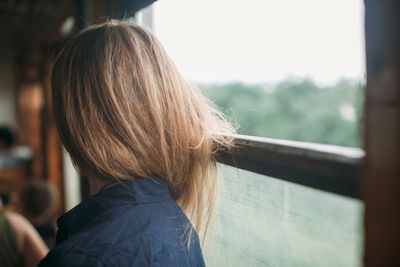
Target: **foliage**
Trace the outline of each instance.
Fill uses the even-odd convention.
[[[319,86],[310,79],[287,79],[272,86],[264,84],[247,84],[236,82],[221,84],[198,84],[200,88],[234,123],[238,125],[238,133],[248,135],[330,144],[357,147],[361,147],[361,138],[360,127],[363,99],[363,87],[359,82],[343,79],[330,86]]]

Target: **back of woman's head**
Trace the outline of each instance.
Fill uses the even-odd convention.
[[[169,58],[159,42],[149,31],[133,23],[118,21],[110,21],[103,24],[89,27],[68,42],[57,58],[53,68],[52,77],[53,103],[57,127],[63,143],[81,175],[95,179],[123,180],[150,177],[162,177],[168,182],[171,194],[180,205],[195,225],[196,230],[200,230],[204,217],[211,214],[214,200],[216,178],[215,167],[215,153],[217,149],[229,147],[232,139],[223,134],[232,134],[232,129],[221,114],[202,95],[198,89],[188,84],[183,78]],[[204,225],[208,225],[207,218]]]

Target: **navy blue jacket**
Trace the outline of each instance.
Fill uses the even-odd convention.
[[[172,199],[168,189],[168,184],[161,178],[147,178],[127,181],[106,189],[92,196],[59,218],[57,222],[58,228],[56,245],[40,263],[38,267],[57,266],[83,266],[87,267],[96,266],[205,266],[197,235],[194,230],[189,250],[186,243],[191,224],[176,202]]]

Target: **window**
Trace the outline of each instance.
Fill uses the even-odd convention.
[[[236,1],[223,0],[217,1],[169,0],[155,2],[154,7],[154,30],[177,65],[186,78],[196,83],[239,126],[238,132],[242,134],[357,147],[361,146],[359,126],[363,97],[362,89],[364,84],[363,4],[362,0],[346,1],[328,1],[310,0],[296,1],[286,0],[278,1],[266,0]]]
[[[333,266],[362,266],[362,227],[363,205],[361,201],[329,193],[231,167],[220,165],[219,170],[222,184],[217,204],[215,222],[208,248],[205,253],[208,266]]]

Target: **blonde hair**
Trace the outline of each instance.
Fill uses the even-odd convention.
[[[168,182],[171,195],[190,219],[196,231],[203,233],[203,238],[207,234],[214,205],[217,181],[215,152],[231,147],[233,129],[221,113],[201,94],[199,90],[185,81],[159,42],[149,30],[129,22],[112,20],[103,24],[92,26],[84,30],[68,42],[56,59],[52,72],[52,82],[53,104],[56,124],[62,141],[78,170],[82,176],[106,180],[124,180],[149,177],[161,177]]]

